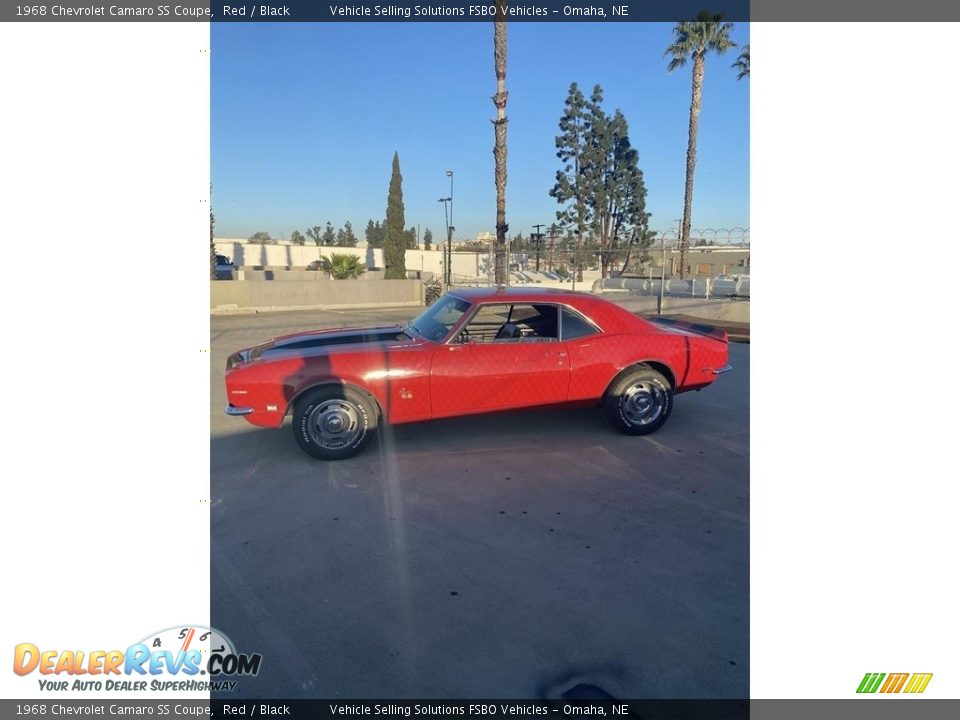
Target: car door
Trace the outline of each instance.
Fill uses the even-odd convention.
[[[435,351],[431,368],[431,397],[433,416],[440,417],[560,403],[567,399],[570,371],[569,357],[554,324],[551,331],[549,313],[556,315],[556,307],[548,304],[490,303],[479,307],[457,336]],[[503,329],[508,325],[521,334],[512,336]]]

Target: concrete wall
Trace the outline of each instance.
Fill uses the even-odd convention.
[[[282,267],[268,267],[262,270],[256,270],[242,269],[233,271],[233,277],[228,279],[239,280],[258,281],[331,282],[332,278],[322,271],[293,270]],[[369,270],[356,279],[365,281],[378,280],[384,280],[385,270]]]
[[[683,280],[675,278],[663,281],[665,295],[682,295],[690,297],[713,298],[731,297],[750,298],[750,276],[742,275],[734,279],[723,279],[711,277],[692,277]],[[590,291],[596,294],[619,291],[629,292],[638,295],[660,295],[661,279],[657,278],[652,280],[630,277],[598,279],[592,283]]]
[[[690,247],[688,257],[691,276],[712,277],[723,274],[743,273],[748,275],[750,262],[750,251],[749,247],[718,246],[714,247]],[[651,261],[648,269],[650,277],[659,277],[665,264],[665,273],[668,277],[678,273],[680,256],[679,250],[670,248],[665,253],[655,246],[647,250]],[[641,276],[648,276],[645,271]]]
[[[362,258],[368,268],[384,268],[383,249],[364,248],[346,248],[310,245],[299,246],[286,244],[268,245],[248,244],[226,241],[216,241],[216,252],[227,257],[236,266],[275,268],[304,268],[315,261],[335,253],[353,255]],[[408,270],[431,272],[442,276],[442,252],[438,250],[409,250],[405,250],[405,265]],[[452,268],[455,275],[468,277],[485,276],[487,255],[470,252],[453,252]]]
[[[708,320],[719,320],[731,322],[750,323],[750,300],[709,300],[697,298],[664,297],[663,302],[663,315],[680,314]],[[620,305],[635,313],[656,314],[658,297],[604,295],[604,298]]]
[[[419,280],[384,280],[377,282],[368,282],[360,280],[327,280],[315,282],[273,282],[245,281],[214,281],[210,283],[211,313],[218,313],[306,309],[324,309],[378,307],[419,307],[424,304],[423,285]]]

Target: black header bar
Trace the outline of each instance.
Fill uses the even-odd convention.
[[[0,4],[0,21],[67,22],[352,22],[491,22],[494,17],[494,2],[475,0],[384,0],[223,0],[219,2],[184,0],[61,0]],[[960,21],[960,3],[940,0],[914,0],[910,3],[892,0],[806,0],[802,2],[783,0],[508,0],[508,22],[581,22],[614,23],[658,21],[671,22],[692,19],[704,9],[720,14],[729,21]]]

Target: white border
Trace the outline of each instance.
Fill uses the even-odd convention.
[[[0,79],[4,108],[0,121],[5,242],[2,292],[3,328],[3,531],[4,621],[0,630],[0,650],[7,659],[0,677],[4,697],[40,697],[36,673],[23,679],[11,673],[13,646],[25,642],[56,650],[122,649],[153,631],[180,623],[209,624],[209,320],[208,315],[209,25],[189,23],[22,23],[0,25]]]
[[[956,656],[960,635],[957,607],[957,409],[955,309],[960,250],[955,224],[959,159],[955,62],[942,25],[757,23],[752,26],[751,149],[752,320],[751,543],[751,692],[754,698],[850,698],[866,672],[934,672],[924,697],[960,698]]]

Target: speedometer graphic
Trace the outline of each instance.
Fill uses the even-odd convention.
[[[233,644],[221,631],[202,625],[185,625],[166,628],[144,638],[139,642],[149,647],[151,652],[170,652],[174,658],[181,654],[185,658],[192,650],[200,653],[200,662],[196,663],[200,668],[200,674],[218,674],[217,669],[224,671],[223,662],[226,657],[238,657]]]
[[[151,634],[141,640],[136,646],[140,651],[133,663],[145,668],[149,663],[149,673],[155,673],[160,670],[176,674],[221,676],[226,675],[257,675],[261,659],[259,654],[243,654],[237,652],[233,643],[225,634],[216,629],[203,625],[182,625],[167,628]]]

